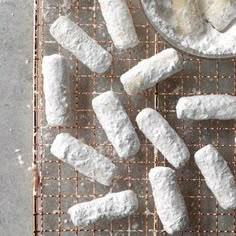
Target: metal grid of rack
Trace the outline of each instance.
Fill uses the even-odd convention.
[[[220,93],[236,95],[236,60],[231,59],[219,61],[198,59],[184,55],[185,65],[183,71],[161,83],[154,88],[132,97],[126,95],[119,80],[119,76],[143,59],[149,57],[168,47],[150,25],[144,14],[139,0],[128,0],[129,5],[141,43],[136,48],[126,51],[120,51],[113,47],[111,40],[107,33],[97,0],[34,0],[34,116],[33,161],[35,165],[34,176],[33,207],[34,235],[53,236],[67,236],[71,235],[88,236],[143,236],[166,235],[155,212],[151,190],[147,177],[150,168],[160,165],[169,166],[159,152],[153,149],[153,147],[138,130],[135,121],[135,117],[140,110],[146,107],[153,107],[160,111],[186,142],[192,154],[201,147],[209,143],[213,143],[225,157],[235,174],[235,149],[236,121],[231,121],[181,121],[176,118],[175,108],[178,98],[185,95]],[[218,206],[194,163],[192,158],[184,169],[177,172],[178,181],[186,201],[190,217],[190,226],[176,235],[217,235],[224,236],[236,235],[236,216],[234,211],[226,212]],[[104,134],[91,107],[91,101],[96,95],[111,89],[119,95],[138,132],[141,143],[141,149],[134,161],[120,161]],[[49,149],[54,137],[60,132],[68,132],[81,139],[113,160],[120,169],[121,177],[117,178],[109,188],[90,181],[67,165],[62,163],[50,154]],[[41,68],[42,56],[58,53],[66,57],[70,66],[71,74],[70,78],[73,85],[73,110],[75,121],[72,127],[47,127],[44,115],[44,106]],[[49,33],[49,27],[58,16],[70,14],[72,19],[80,25],[88,34],[94,38],[105,48],[112,53],[114,59],[111,67],[106,73],[99,75],[91,72],[67,51],[58,45]],[[110,191],[115,192],[127,189],[133,189],[138,195],[140,208],[137,213],[125,219],[99,223],[85,228],[74,227],[69,220],[67,209],[74,204],[102,196]]]

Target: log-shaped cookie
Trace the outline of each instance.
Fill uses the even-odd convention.
[[[188,214],[184,200],[179,188],[175,175],[175,171],[167,167],[157,167],[150,170],[149,174],[149,178],[152,188],[155,205],[158,215],[163,225],[164,230],[168,233],[172,234],[179,231],[184,229],[188,224],[189,219]]]
[[[205,13],[214,2],[216,0],[198,0],[198,3],[201,14],[202,15]]]
[[[70,81],[66,59],[63,56],[55,54],[50,56],[44,56],[42,64],[43,84],[44,93],[45,99],[45,110],[46,118],[48,125],[53,126],[60,126],[67,125],[71,124],[72,118],[71,106],[70,89]]]
[[[113,41],[115,46],[119,49],[126,49],[131,48],[137,45],[139,42],[135,29],[133,22],[126,0],[99,0],[100,5],[102,13],[103,16],[106,23],[107,29]]]
[[[102,73],[106,71],[110,66],[112,61],[112,57],[110,53],[109,53],[104,49],[92,38],[76,24],[72,21],[66,16],[60,16],[52,25],[50,28],[50,33],[62,47],[68,50],[73,54],[85,65],[93,72]]]
[[[196,34],[201,32],[204,30],[204,26],[200,11],[199,10],[198,0],[172,0],[172,10],[175,17],[176,23],[176,33],[183,36],[187,36]]]
[[[236,185],[234,177],[231,171],[226,162],[216,148],[211,145],[207,145],[196,152],[194,157],[197,165],[205,179],[207,185],[212,192],[221,207],[227,210],[236,208]]]
[[[62,133],[57,135],[51,146],[51,153],[58,158],[64,162],[69,164],[75,168],[78,171],[89,178],[98,182],[104,185],[108,186],[112,183],[112,179],[118,175],[118,168],[113,164],[111,160],[99,153],[94,149],[67,133]]]
[[[123,74],[120,79],[122,83],[127,94],[134,95],[143,90],[150,88],[154,86],[159,82],[169,77],[183,69],[183,62],[182,57],[178,54],[176,50],[170,48],[163,51],[151,57],[140,62],[130,70]]]
[[[159,112],[150,108],[146,108],[141,111],[136,118],[136,121],[140,130],[143,132],[146,137],[154,146],[154,147],[158,149],[169,162],[171,164],[176,168],[180,168],[183,167],[190,157],[189,151],[183,140],[180,138],[176,132],[162,116]]]
[[[107,92],[103,93],[92,100],[92,105],[98,119],[107,136],[108,139],[111,143],[115,149],[118,155],[123,159],[128,159],[133,156],[139,151],[140,147],[140,143],[138,137],[134,128],[129,118],[120,101],[118,96],[112,91]]]
[[[180,98],[178,102],[176,107],[177,117],[180,119],[186,120],[190,119],[195,120],[203,120],[214,119],[225,120],[236,119],[236,96],[226,95],[198,95],[200,96],[196,96],[184,97]]]
[[[236,1],[234,0],[214,0],[214,1],[205,13],[205,16],[206,18],[209,22],[216,30],[221,31],[225,30],[234,19],[236,19]]]
[[[71,207],[68,211],[71,217],[72,222],[76,226],[87,226],[95,223],[100,220],[109,220],[119,219],[125,217],[134,213],[138,208],[138,200],[136,194],[131,190],[127,190],[122,192],[114,193],[110,193],[101,198],[98,198],[88,202],[80,203]]]

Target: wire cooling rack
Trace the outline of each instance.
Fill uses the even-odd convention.
[[[128,2],[141,43],[135,48],[124,52],[116,49],[107,33],[97,0],[34,0],[34,133],[33,144],[34,180],[33,203],[33,235],[54,236],[143,236],[166,235],[155,212],[151,190],[148,180],[148,173],[151,167],[162,165],[169,166],[159,152],[153,149],[153,147],[138,130],[134,121],[138,112],[145,107],[153,107],[160,111],[186,142],[192,154],[201,147],[209,143],[213,143],[223,155],[235,174],[235,143],[236,125],[235,121],[181,121],[176,118],[175,108],[178,98],[185,95],[220,93],[236,95],[236,61],[231,59],[219,61],[198,59],[184,56],[185,64],[183,71],[162,82],[156,87],[132,97],[126,95],[119,80],[120,75],[142,60],[155,54],[167,47],[160,37],[151,27],[144,14],[139,0],[129,0]],[[186,230],[175,235],[197,235],[201,236],[212,235],[228,236],[236,234],[236,216],[234,211],[227,212],[220,208],[210,192],[192,159],[191,159],[184,169],[177,172],[178,181],[185,198],[190,217],[190,225]],[[141,149],[134,161],[120,161],[107,139],[96,118],[91,106],[91,101],[96,95],[111,89],[119,95],[138,132],[141,143]],[[117,178],[109,188],[88,180],[69,166],[61,162],[49,153],[50,144],[59,132],[69,132],[95,148],[113,160],[120,169],[121,177]],[[42,56],[58,53],[66,57],[70,66],[71,74],[70,79],[73,86],[72,96],[75,121],[72,127],[47,127],[44,115],[44,104],[41,68]],[[91,72],[67,51],[58,45],[49,33],[49,28],[58,15],[70,14],[72,19],[80,25],[88,34],[94,38],[105,48],[113,54],[114,58],[111,68],[105,73],[100,75]],[[111,191],[115,192],[132,188],[138,195],[140,208],[137,213],[129,217],[119,220],[107,221],[83,228],[74,227],[70,221],[66,210],[74,204],[100,197]]]

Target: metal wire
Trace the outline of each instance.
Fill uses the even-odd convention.
[[[59,0],[34,0],[34,115],[33,162],[36,167],[34,174],[33,209],[33,234],[42,236],[56,235],[65,236],[74,235],[85,236],[89,235],[136,236],[166,235],[155,212],[152,195],[148,180],[148,173],[151,168],[158,165],[168,165],[160,153],[154,150],[152,146],[137,129],[142,144],[141,150],[134,161],[121,161],[116,159],[116,155],[111,145],[107,141],[91,107],[91,99],[102,92],[112,89],[119,95],[136,128],[135,117],[139,111],[145,107],[153,107],[160,111],[186,142],[192,154],[201,147],[209,143],[213,143],[228,161],[231,168],[235,172],[235,149],[236,121],[217,121],[187,122],[176,119],[175,106],[178,98],[185,95],[220,93],[236,95],[236,60],[231,60],[218,61],[198,59],[185,56],[185,67],[183,71],[161,83],[156,87],[134,97],[129,97],[125,94],[119,81],[119,76],[143,59],[150,57],[167,47],[167,46],[149,24],[143,12],[139,0],[128,0],[129,5],[135,24],[138,35],[141,42],[139,46],[126,52],[119,51],[114,48],[105,28],[97,0],[71,0],[64,4]],[[191,159],[185,168],[177,172],[178,180],[186,201],[190,217],[190,226],[184,231],[175,235],[236,235],[236,217],[234,211],[226,212],[218,206],[193,161]],[[121,170],[122,177],[115,180],[110,188],[91,182],[67,165],[63,164],[49,153],[50,144],[58,132],[69,132],[78,138],[82,138],[87,143],[114,160]],[[71,67],[71,80],[73,84],[73,110],[76,118],[72,127],[47,127],[44,116],[44,106],[41,69],[42,57],[54,53],[59,53],[66,57]],[[58,45],[49,33],[49,27],[58,16],[70,13],[74,21],[114,55],[114,59],[110,70],[102,75],[93,74],[73,56]],[[110,191],[120,191],[128,188],[133,189],[138,195],[140,207],[137,213],[125,219],[99,223],[90,227],[80,228],[73,226],[66,212],[69,207],[76,203],[100,197]]]

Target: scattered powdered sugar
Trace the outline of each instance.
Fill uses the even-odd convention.
[[[76,2],[76,0],[63,0],[61,5],[62,11],[66,14],[68,14],[69,11],[72,5],[73,6]]]
[[[42,206],[41,208],[40,206],[38,209],[39,212],[42,212],[43,210]]]
[[[123,233],[117,232],[113,235],[116,236],[125,236],[125,234]]]
[[[192,91],[195,95],[197,93],[197,89],[195,88],[193,88]]]
[[[186,51],[190,53],[198,54],[201,56],[213,57],[222,56],[233,56],[236,52],[236,21],[229,27],[227,31],[223,32],[219,32],[213,28],[210,24],[205,21],[204,22],[205,29],[204,32],[184,37],[175,33],[175,20],[171,11],[171,0],[161,0],[159,1],[142,1],[147,14],[149,18],[159,31],[169,42]]]
[[[23,165],[24,163],[23,159],[21,155],[18,155],[17,158],[19,162],[20,165]]]
[[[146,216],[152,215],[153,214],[147,207],[144,213]]]
[[[59,214],[61,212],[58,210],[54,210],[53,209],[52,214]]]
[[[46,143],[52,143],[55,137],[54,136],[50,131],[46,131],[45,135],[44,133],[44,138]]]
[[[132,231],[133,230],[137,230],[139,226],[140,225],[136,222],[134,222],[131,226]]]
[[[22,157],[21,153],[21,149],[18,148],[14,150],[14,153],[16,153],[16,157],[20,165],[24,165],[23,157]]]
[[[181,87],[179,86],[175,88],[172,92],[172,93],[176,93],[177,94],[181,92]]]

